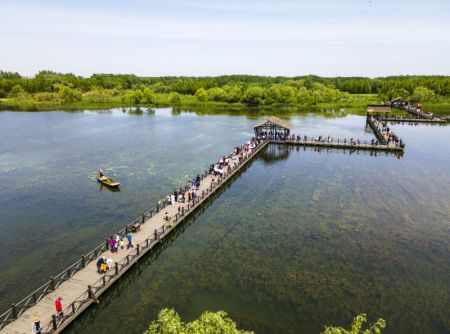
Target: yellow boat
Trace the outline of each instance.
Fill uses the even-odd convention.
[[[113,179],[106,176],[99,176],[97,178],[99,182],[106,186],[115,188],[119,187],[120,183],[117,181]]]

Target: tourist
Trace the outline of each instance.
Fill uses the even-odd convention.
[[[126,236],[127,238],[128,243],[127,245],[127,249],[131,248],[135,248],[134,247],[132,243],[132,237],[131,232],[128,232]]]
[[[102,270],[102,264],[105,264],[106,260],[106,257],[104,256],[100,258],[99,258],[97,262],[97,270],[100,275],[103,271]]]
[[[106,271],[111,270],[113,266],[113,260],[109,258],[106,261]]]
[[[114,243],[114,252],[117,253],[118,253],[120,239],[119,235],[116,235]]]
[[[114,247],[115,241],[113,236],[110,236],[109,243],[110,250],[113,254],[114,252]]]
[[[124,249],[125,242],[123,236],[120,240],[120,248],[123,249]]]
[[[62,305],[61,300],[62,302],[62,297],[58,297],[55,301],[55,306],[57,314],[57,317],[60,318],[64,316]]]
[[[42,332],[42,327],[40,322],[40,318],[37,316],[35,316],[33,320],[32,328],[32,332],[35,334],[41,334]]]

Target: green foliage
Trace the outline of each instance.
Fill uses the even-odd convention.
[[[169,97],[169,101],[172,103],[179,103],[181,101],[181,97],[179,93],[171,93]]]
[[[164,309],[158,314],[158,319],[152,322],[149,327],[143,334],[209,334],[217,333],[226,334],[251,334],[252,332],[243,331],[238,329],[234,321],[228,317],[226,313],[221,311],[215,313],[206,311],[197,319],[189,323],[182,322],[180,317],[176,311],[172,309]]]
[[[197,97],[198,101],[202,101],[202,102],[207,100],[208,96],[207,92],[204,88],[200,88],[196,91],[195,96]]]
[[[25,92],[21,85],[16,85],[12,87],[9,93],[9,97],[20,97],[26,94],[25,93]]]
[[[351,329],[347,330],[341,327],[325,326],[325,330],[321,334],[380,334],[386,326],[386,321],[382,319],[378,319],[378,320],[375,324],[371,324],[368,328],[364,329],[363,328],[364,323],[368,320],[366,314],[360,314],[355,317],[352,322]]]
[[[426,102],[432,100],[432,99],[435,95],[434,91],[425,87],[421,86],[419,86],[414,89],[412,97],[412,101],[417,102]]]
[[[127,104],[187,103],[192,104],[209,101],[216,103],[242,103],[250,105],[308,105],[333,103],[348,104],[352,103],[349,94],[378,94],[380,99],[386,101],[400,96],[404,99],[420,102],[432,101],[436,103],[447,104],[450,97],[450,76],[397,76],[382,78],[346,77],[326,78],[312,75],[293,77],[277,77],[242,75],[229,75],[214,77],[142,77],[126,74],[95,74],[87,78],[68,73],[59,73],[45,70],[30,78],[21,76],[17,73],[0,71],[0,97],[10,97],[16,100],[46,102],[76,103],[81,101],[90,103],[121,102]],[[59,93],[59,100],[55,95],[39,93],[55,93]]]
[[[244,93],[242,97],[242,102],[251,105],[259,105],[264,103],[264,99],[265,91],[262,87],[256,86],[252,86],[248,88],[247,88]]]

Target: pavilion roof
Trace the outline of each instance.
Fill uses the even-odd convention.
[[[261,126],[269,122],[277,125],[287,129],[291,129],[292,127],[292,125],[290,123],[275,116],[268,116],[265,121],[261,123],[254,126],[254,128],[256,128]]]
[[[368,105],[367,108],[367,112],[383,112],[381,113],[391,112],[391,108],[390,105]]]

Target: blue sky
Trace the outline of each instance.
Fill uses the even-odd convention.
[[[42,69],[88,75],[95,73],[133,73],[139,75],[211,75],[229,74],[292,75],[315,74],[325,76],[379,76],[403,74],[450,74],[450,0],[266,0],[188,0],[74,0],[70,1],[30,0],[0,0],[0,69],[20,72],[25,75],[31,75]]]

